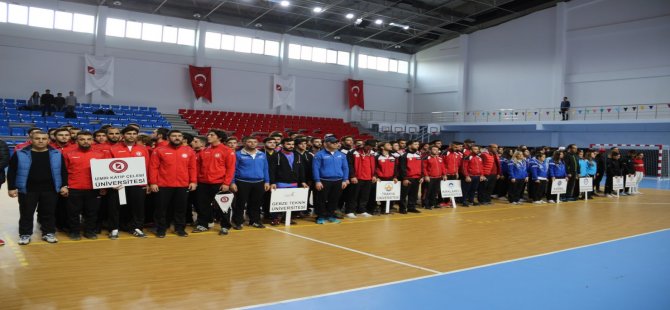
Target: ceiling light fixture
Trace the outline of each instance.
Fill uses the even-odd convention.
[[[383,20],[379,19],[377,19],[376,21],[375,19],[375,24],[380,25],[384,24],[383,23]]]
[[[324,10],[320,7],[314,7],[313,10],[314,13],[320,13]]]
[[[353,13],[349,13],[344,16],[348,19],[352,19],[354,18],[354,14]]]
[[[290,1],[289,1],[284,0],[280,2],[280,5],[284,7],[286,7],[290,6],[291,2],[290,4]]]
[[[197,19],[201,18],[201,14],[197,13],[195,13],[194,12],[193,17]]]
[[[411,26],[405,25],[394,23],[393,22],[388,24],[391,26],[394,26],[399,27],[405,30],[409,30]]]
[[[122,2],[117,0],[118,1],[114,1],[112,4],[115,6],[121,6],[122,4]]]

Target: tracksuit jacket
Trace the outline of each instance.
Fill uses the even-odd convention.
[[[400,156],[399,159],[398,170],[397,174],[399,180],[413,179],[417,179],[422,177],[422,154],[418,151],[414,153],[408,151]]]
[[[553,159],[549,161],[549,164],[548,177],[553,178],[564,178],[567,176],[566,169],[564,162],[561,159],[557,164]]]
[[[345,154],[338,150],[331,153],[324,148],[315,155],[312,165],[313,171],[313,177],[315,182],[321,182],[321,180],[330,181],[338,181],[347,180],[349,173],[349,168],[347,159]]]
[[[176,188],[183,187],[188,187],[189,183],[196,183],[198,179],[196,159],[194,151],[189,146],[183,146],[175,147],[171,146],[160,147],[155,149],[152,154],[150,162],[149,179],[149,183],[158,185],[160,187],[172,187]]]
[[[478,155],[471,154],[463,158],[462,165],[462,177],[475,176],[483,176],[483,163],[481,157]]]
[[[270,183],[270,176],[267,158],[265,153],[257,151],[254,158],[244,150],[240,150],[235,153],[236,157],[235,175],[232,183],[239,181],[253,183],[261,182]]]
[[[430,156],[423,160],[423,175],[432,178],[440,178],[446,175],[446,169],[442,157],[438,155],[439,156]]]
[[[103,159],[108,158],[108,155],[101,151],[92,149],[84,151],[77,147],[77,149],[72,150],[63,155],[68,174],[68,187],[72,189],[83,190],[92,190],[93,188],[91,168],[91,159]]]
[[[540,180],[547,180],[548,178],[548,171],[549,167],[548,163],[539,161],[535,158],[533,158],[529,161],[530,167],[530,174],[531,178],[533,181]]]
[[[220,144],[215,146],[211,145],[205,148],[199,153],[197,165],[198,169],[198,182],[208,184],[220,184],[231,185],[235,173],[236,157],[235,152],[223,144]]]
[[[371,181],[375,174],[375,167],[376,161],[375,157],[372,152],[366,154],[363,149],[357,149],[348,153],[347,156],[349,167],[349,178],[356,178],[362,181]]]
[[[378,178],[387,180],[397,177],[396,170],[398,159],[394,156],[390,154],[387,156],[380,154],[376,156],[375,174]]]
[[[526,160],[523,160],[516,162],[513,160],[509,160],[508,165],[509,175],[509,179],[523,180],[524,179],[529,176],[528,175],[528,168]]]

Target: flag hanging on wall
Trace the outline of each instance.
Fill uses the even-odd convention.
[[[189,74],[192,87],[194,94],[196,99],[202,98],[206,99],[210,103],[212,103],[211,76],[211,67],[198,67],[189,65]]]
[[[286,76],[274,75],[273,92],[273,97],[272,108],[276,108],[285,105],[293,109],[295,108],[295,76]]]
[[[347,82],[348,87],[349,107],[351,109],[355,106],[357,106],[364,110],[364,80],[356,80],[348,79],[348,84]]]
[[[114,58],[110,57],[102,57],[85,54],[85,66],[84,70],[85,78],[85,94],[89,94],[97,90],[107,93],[110,97],[114,95]]]

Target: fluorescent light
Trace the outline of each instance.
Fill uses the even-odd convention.
[[[393,22],[388,24],[391,26],[394,26],[402,28],[405,30],[409,30],[410,27],[407,25],[400,24],[394,23]]]
[[[344,16],[348,19],[352,19],[354,18],[354,14],[353,13],[349,13]]]
[[[402,28],[405,30],[409,30],[410,27],[408,26],[403,26]]]
[[[314,9],[313,7],[313,12],[315,13],[319,13],[323,11],[324,10],[320,7],[315,7]]]
[[[378,20],[375,20],[375,24],[380,25],[384,22],[380,19],[376,19]]]
[[[280,2],[280,5],[284,7],[287,7],[291,4],[289,3],[291,2],[284,0]]]

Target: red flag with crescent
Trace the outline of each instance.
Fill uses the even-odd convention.
[[[210,103],[212,102],[211,79],[211,67],[197,67],[189,65],[189,72],[191,84],[196,98],[203,98],[207,99]]]
[[[349,108],[351,109],[355,106],[359,106],[362,109],[364,109],[364,85],[363,80],[356,80],[348,79],[348,84]]]

